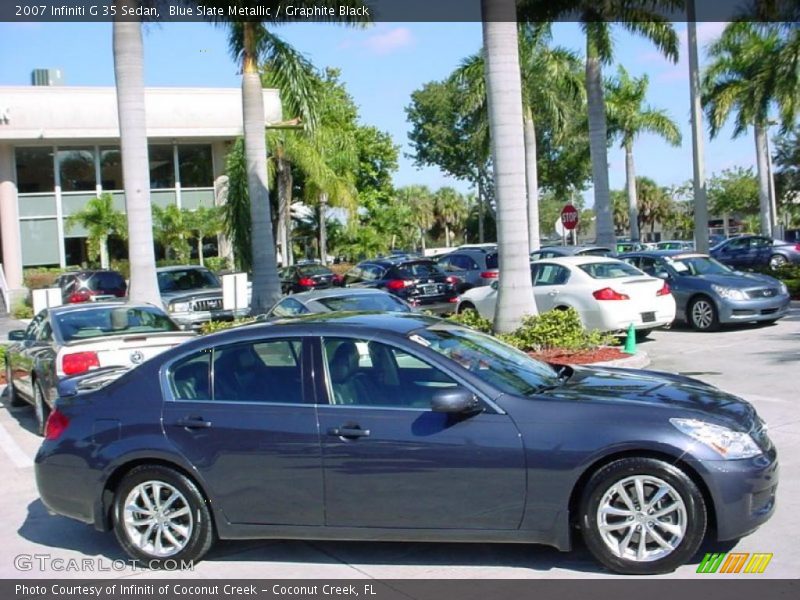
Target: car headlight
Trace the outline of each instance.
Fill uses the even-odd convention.
[[[694,419],[672,418],[669,422],[683,433],[712,449],[725,459],[743,459],[760,455],[762,452],[749,434],[735,431],[726,427]]]
[[[747,299],[746,294],[742,291],[737,289],[731,288],[727,288],[716,284],[712,284],[711,289],[721,297],[732,300],[743,300]]]
[[[169,305],[169,312],[189,312],[191,309],[191,303],[187,302],[178,302]]]

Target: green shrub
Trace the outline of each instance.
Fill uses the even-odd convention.
[[[594,330],[589,332],[584,328],[577,312],[573,308],[565,310],[554,310],[524,318],[521,326],[511,334],[503,334],[496,336],[501,340],[523,351],[534,352],[555,348],[571,351],[578,351],[619,344],[617,338],[610,334]],[[474,310],[463,314],[450,316],[451,320],[485,333],[492,333],[492,322],[482,318]]]
[[[7,349],[5,344],[0,344],[0,374],[4,374],[5,365],[6,351]]]
[[[210,321],[203,324],[200,329],[200,333],[203,335],[209,334],[235,327],[249,324],[255,322],[256,319],[252,318],[245,318],[241,319],[237,319],[233,321]]]
[[[124,259],[114,260],[110,261],[110,268],[118,272],[127,280],[130,278],[130,266],[129,261]]]
[[[12,309],[11,312],[12,317],[16,319],[32,319],[34,315],[33,312],[33,308],[28,299],[19,301]]]
[[[205,266],[210,270],[219,273],[223,271],[228,271],[232,269],[230,263],[226,257],[209,257],[204,259]]]

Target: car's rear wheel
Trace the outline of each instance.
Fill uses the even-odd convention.
[[[635,333],[635,337],[637,342],[642,341],[649,337],[653,330],[651,329],[642,329],[640,330],[636,330]]]
[[[770,268],[775,269],[785,266],[788,262],[787,258],[779,254],[775,254],[770,257],[769,264]]]
[[[701,492],[689,476],[681,470],[665,462],[651,458],[630,457],[617,460],[599,469],[589,480],[584,490],[581,505],[580,524],[587,547],[599,562],[617,573],[645,575],[671,572],[691,558],[700,546],[706,531],[707,519],[705,504]]]
[[[464,302],[459,305],[458,310],[458,314],[463,314],[471,312],[477,315],[478,312],[475,306],[469,302]]]
[[[50,412],[50,406],[46,403],[43,390],[39,381],[37,379],[33,384],[34,407],[36,422],[36,431],[39,436],[44,436],[45,432],[46,422]]]
[[[711,299],[705,296],[701,296],[693,300],[689,308],[689,321],[693,328],[699,331],[714,331],[719,329],[719,321],[718,312],[714,303]]]
[[[213,524],[207,502],[195,484],[186,476],[171,468],[155,465],[144,465],[133,469],[122,480],[115,493],[113,514],[115,535],[123,549],[133,558],[145,562],[149,568],[158,568],[172,564],[164,561],[198,561],[210,549],[215,537]]]
[[[6,377],[7,385],[6,392],[8,400],[8,405],[12,407],[17,407],[25,405],[26,403],[17,393],[13,383],[12,374],[12,370],[6,359]]]

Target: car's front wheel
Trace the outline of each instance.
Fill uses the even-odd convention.
[[[770,268],[774,269],[778,269],[786,265],[788,262],[787,258],[781,255],[775,254],[770,257],[769,264]]]
[[[581,503],[580,524],[587,547],[599,562],[617,573],[645,575],[671,572],[691,558],[699,547],[705,534],[707,523],[706,507],[701,493],[697,486],[685,472],[665,462],[652,458],[631,457],[617,460],[601,468],[593,474],[585,487]]]
[[[154,465],[144,465],[133,469],[123,478],[115,493],[113,514],[115,534],[121,546],[133,558],[143,562],[150,568],[159,568],[167,566],[173,561],[177,563],[200,560],[210,548],[215,537],[213,524],[207,502],[195,484],[186,476],[171,468]]]
[[[462,302],[458,307],[458,314],[464,314],[470,312],[474,313],[475,315],[479,314],[476,308],[472,303],[468,302]]]
[[[8,400],[8,405],[11,407],[17,407],[25,405],[25,402],[17,393],[13,383],[11,366],[8,363],[8,359],[6,359],[6,377],[7,385],[6,392]]]
[[[709,298],[705,296],[694,299],[689,307],[689,321],[693,328],[699,331],[716,331],[719,327],[719,319],[717,310],[713,301]]]

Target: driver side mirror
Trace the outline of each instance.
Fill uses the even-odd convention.
[[[438,390],[433,396],[431,400],[431,407],[434,412],[448,413],[453,414],[473,414],[481,411],[480,401],[473,393],[461,386],[453,388],[447,388]]]
[[[8,333],[8,337],[9,341],[25,341],[25,330],[13,330]]]

